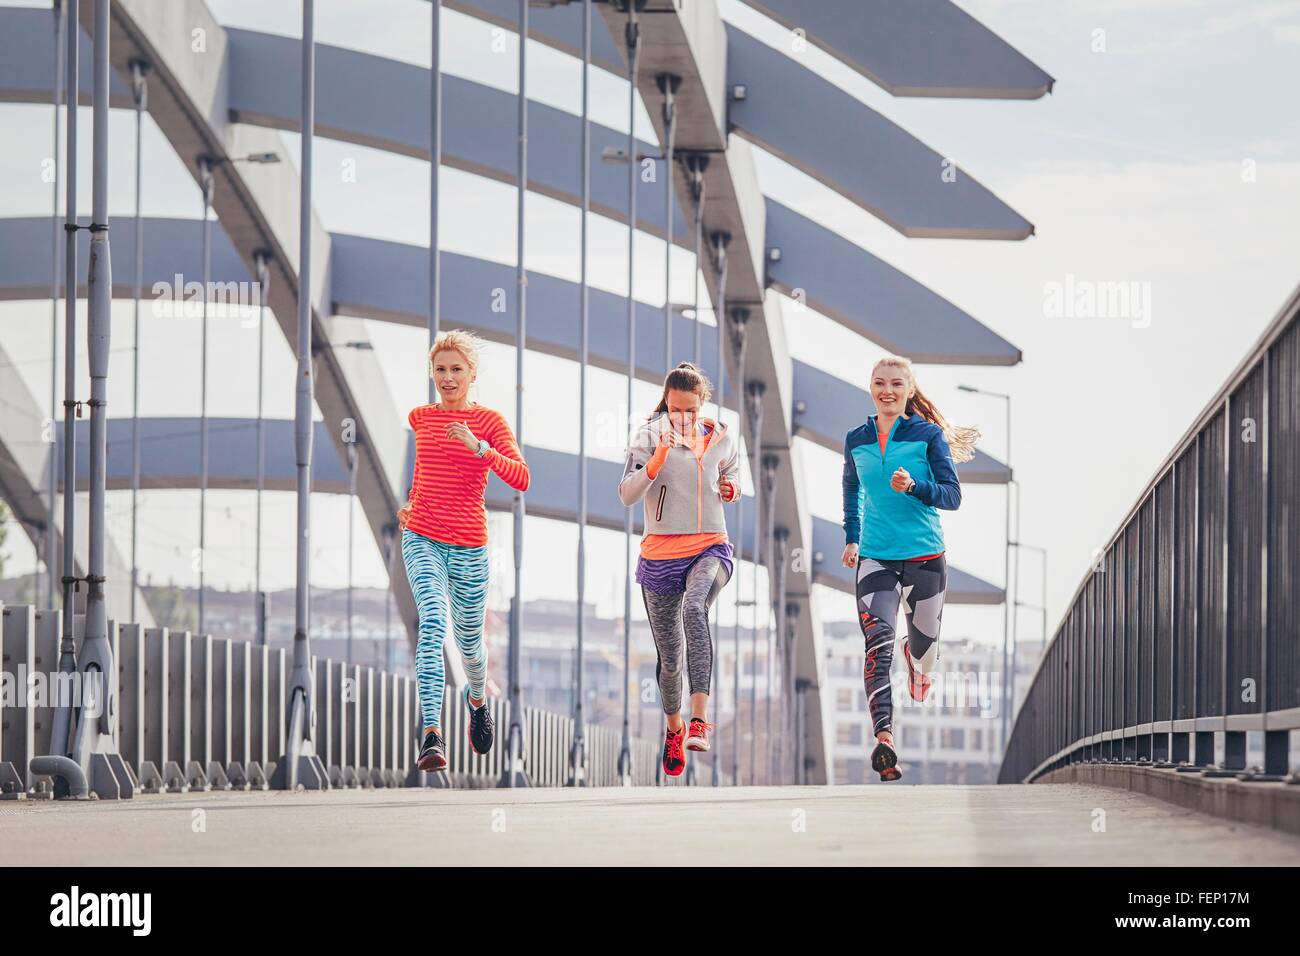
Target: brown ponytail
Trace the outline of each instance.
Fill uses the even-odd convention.
[[[701,406],[711,398],[711,383],[693,363],[683,361],[666,375],[662,396],[659,403],[647,418],[647,421],[652,419],[658,414],[668,410],[667,397],[669,390],[692,392],[700,396]]]

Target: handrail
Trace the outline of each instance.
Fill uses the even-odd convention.
[[[139,793],[267,789],[285,745],[292,702],[287,686],[292,657],[285,648],[111,621],[109,630],[119,674],[116,745]],[[420,740],[418,694],[413,676],[316,657],[312,659],[312,745],[331,787],[493,787],[501,777],[502,741],[486,755],[473,754],[467,742],[467,711],[450,692],[444,734],[450,745],[447,772],[423,774],[414,768]],[[2,700],[4,728],[0,741],[0,797],[49,796],[53,776],[70,773],[65,763],[37,756],[48,752],[51,702],[32,689],[22,700]],[[2,642],[7,668],[15,670],[17,686],[54,688],[54,678],[30,679],[56,659],[62,613],[25,606],[3,606]],[[564,786],[574,728],[572,716],[524,706],[525,770],[534,786]],[[587,726],[587,786],[621,785],[617,769],[621,735],[609,727]],[[658,749],[655,742],[633,739],[633,784],[684,783],[686,777],[657,781]],[[489,700],[498,728],[508,725],[508,704],[501,699]],[[85,794],[85,781],[69,777],[75,793]],[[711,781],[711,771],[704,770],[697,779]]]
[[[1099,553],[1102,560],[1082,579],[1040,660],[1006,746],[999,782],[1027,781],[1072,762],[1095,760],[1144,762],[1254,779],[1281,779],[1288,771],[1289,730],[1300,727],[1300,602],[1293,598],[1300,576],[1295,556],[1300,528],[1300,286],[1163,461]],[[1264,732],[1263,772],[1247,772],[1246,732]],[[1223,760],[1215,766],[1215,733],[1223,733]]]

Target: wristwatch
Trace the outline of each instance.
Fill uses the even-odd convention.
[[[475,453],[476,457],[481,457],[485,456],[490,447],[489,443],[484,439],[479,439],[477,451]]]
[[[905,491],[906,494],[912,494],[916,486],[916,482],[914,478],[909,478],[909,484]]]

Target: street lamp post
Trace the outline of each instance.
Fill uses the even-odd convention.
[[[1011,479],[1013,474],[1011,452],[1012,448],[1011,395],[978,388],[964,384],[957,387],[963,391],[1003,399],[1006,404],[1006,465],[1008,472],[1005,518],[1004,582],[1004,621],[1002,655],[1002,668],[1004,677],[1002,683],[1001,738],[1004,748],[1007,740],[1010,700],[1009,692],[1009,646],[1011,596],[1010,559],[1012,542],[1011,527]]]
[[[1014,542],[1019,539],[1021,531],[1021,513],[1020,508],[1021,490],[1018,482],[1013,479],[1008,480],[1008,493],[1014,491],[1015,499],[1014,538],[1008,542],[1008,546],[1014,549],[1015,563],[1012,592],[1015,596],[1012,602],[1010,634],[1010,668],[1007,678],[1007,698],[1010,703],[1010,707],[1014,709],[1018,643],[1018,622],[1019,616],[1015,609],[1019,606],[1021,557],[1019,549]]]
[[[1045,648],[1047,637],[1047,583],[1048,553],[1046,549],[1042,547],[1015,540],[1012,544],[1014,548],[1032,551],[1040,555],[1042,561],[1041,584],[1041,603],[1037,605],[1017,600],[1014,605],[1018,608],[1024,608],[1040,612],[1041,618],[1041,629],[1040,636],[1043,647]]]
[[[1047,627],[1047,552],[1045,548],[1020,541],[1021,529],[1021,485],[1013,480],[1009,483],[1015,487],[1015,537],[1010,544],[1016,551],[1016,566],[1014,588],[1016,599],[1013,606],[1018,609],[1023,608],[1039,611],[1041,615],[1041,641],[1044,649],[1046,645]],[[1020,553],[1022,549],[1036,552],[1042,557],[1041,586],[1041,603],[1037,605],[1019,601],[1020,585]],[[1018,639],[1018,615],[1013,615],[1012,622],[1010,700],[1015,701],[1015,679],[1017,663]]]

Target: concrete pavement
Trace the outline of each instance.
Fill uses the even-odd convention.
[[[1299,865],[1300,837],[1217,818],[1119,789],[1079,784],[1040,784],[1007,786],[877,785],[849,787],[653,788],[570,790],[367,790],[146,795],[127,802],[58,803],[38,801],[0,803],[0,865],[276,865],[641,864],[798,865],[879,864],[883,852],[894,865]]]

